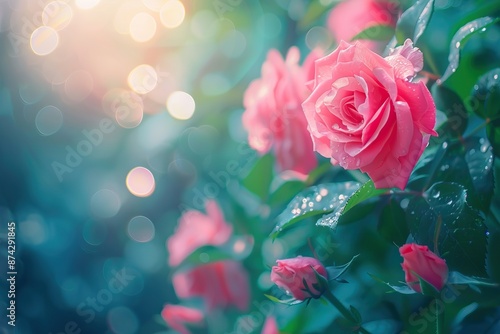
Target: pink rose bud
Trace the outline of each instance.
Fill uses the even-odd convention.
[[[270,316],[266,318],[266,320],[262,329],[262,330],[261,334],[279,334],[279,331],[276,319],[274,317]]]
[[[318,281],[315,271],[320,275],[327,278],[327,273],[325,267],[317,259],[309,257],[299,257],[281,260],[277,260],[277,265],[272,267],[271,280],[279,287],[298,300],[304,300],[308,298],[318,298],[324,291],[323,283]]]
[[[200,325],[203,320],[203,313],[199,310],[183,306],[177,305],[165,305],[161,313],[162,318],[164,319],[168,326],[175,330],[181,334],[190,334],[191,332],[186,328],[186,324],[191,324]]]
[[[395,48],[385,60],[391,64],[396,70],[396,71],[400,71],[399,76],[403,77],[409,80],[413,78],[415,74],[423,69],[423,54],[418,48],[413,46],[413,42],[409,39],[406,39],[403,45]]]
[[[354,37],[366,29],[375,27],[373,32],[377,31],[377,26],[381,25],[395,27],[400,10],[399,6],[397,2],[385,0],[346,0],[340,2],[333,8],[328,17],[327,22],[328,27],[337,41],[339,42],[342,40],[349,41]],[[359,41],[372,50],[382,47],[382,43],[368,39]]]
[[[418,276],[433,286],[439,291],[443,288],[448,278],[448,268],[445,261],[429,250],[427,246],[412,243],[410,244],[406,244],[399,248],[400,253],[404,260],[402,264],[402,267],[405,273],[405,280],[410,288],[417,292],[422,293]]]
[[[419,65],[418,50],[411,49],[408,43],[399,51],[411,59],[410,61],[402,55],[394,55],[399,61],[389,61],[370,50],[359,43],[352,44],[342,41],[336,50],[315,62],[315,75],[313,91],[302,105],[313,141],[315,151],[330,159],[332,163],[349,170],[358,169],[368,174],[377,188],[405,188],[411,173],[427,145],[431,135],[437,135],[434,129],[436,121],[436,108],[432,97],[424,82],[413,82],[409,80]]]

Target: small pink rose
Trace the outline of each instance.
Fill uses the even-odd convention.
[[[325,267],[317,259],[309,257],[302,257],[298,257],[289,259],[277,260],[277,265],[272,267],[271,280],[279,287],[298,300],[304,300],[312,297],[317,298],[325,291],[316,289],[315,286],[320,287],[322,284],[317,279],[315,271],[320,275],[327,278],[327,273]],[[305,280],[307,286],[303,285]]]
[[[276,160],[279,172],[294,171],[300,179],[304,177],[317,166],[317,160],[312,148],[312,142],[307,129],[307,123],[300,105],[310,92],[305,84],[313,78],[313,63],[320,55],[318,50],[313,51],[305,61],[303,67],[299,66],[300,54],[298,48],[292,46],[284,60],[277,50],[272,50],[268,53],[267,58],[262,67],[261,77],[251,82],[245,93],[243,102],[245,109],[242,119],[243,125],[248,132],[249,145],[259,153],[264,154],[272,150]]]
[[[397,187],[403,190],[416,163],[425,149],[431,135],[438,135],[434,130],[436,118],[436,109],[431,94],[423,82],[410,82],[409,75],[415,73],[415,64],[403,56],[399,56],[402,60],[395,65],[357,42],[352,44],[342,41],[336,50],[315,62],[315,78],[313,91],[302,105],[313,140],[315,150],[322,155],[331,159],[332,164],[338,164],[345,169],[359,169],[369,175],[377,188]],[[407,55],[413,60],[418,59],[418,50],[411,49]]]
[[[175,292],[179,298],[186,298],[201,297],[204,301],[208,309],[213,309],[217,307],[225,308],[233,305],[242,310],[247,310],[250,296],[248,274],[240,263],[235,261],[228,260],[209,263],[186,271],[182,271],[174,274],[172,281]]]
[[[448,278],[448,268],[445,261],[429,250],[427,246],[412,243],[403,245],[399,250],[403,260],[402,267],[405,273],[405,280],[410,288],[417,292],[421,293],[421,291],[418,276],[433,286],[439,291],[443,288]]]
[[[384,25],[394,27],[396,23],[400,10],[399,5],[395,1],[381,0],[346,0],[337,4],[330,13],[328,19],[328,27],[337,41],[349,41],[354,37],[363,31],[369,28]],[[373,50],[380,48],[381,43],[371,40],[360,40],[360,43]]]
[[[198,248],[207,245],[220,245],[227,242],[232,233],[232,226],[225,221],[223,214],[217,203],[212,200],[205,202],[206,214],[195,210],[190,210],[183,213],[179,220],[179,225],[175,233],[167,240],[167,246],[169,253],[169,262],[170,266],[177,266],[190,254]]]
[[[167,325],[181,334],[190,334],[191,332],[186,328],[186,324],[199,325],[203,322],[203,313],[199,310],[179,305],[169,305],[165,305],[161,313],[162,318],[163,318]]]

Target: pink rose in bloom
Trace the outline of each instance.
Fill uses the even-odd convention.
[[[175,330],[181,334],[190,334],[190,331],[186,328],[185,324],[191,324],[200,325],[203,320],[203,313],[199,310],[183,306],[177,305],[165,305],[161,313],[162,318],[164,319],[168,326]]]
[[[343,40],[348,41],[366,29],[380,25],[385,25],[395,27],[398,15],[400,11],[397,3],[393,1],[383,0],[347,0],[337,4],[330,13],[328,19],[327,24],[330,30],[337,41]],[[381,44],[376,41],[368,40],[360,40],[360,42],[370,49],[375,49]]]
[[[208,308],[211,309],[218,307],[227,307],[233,305],[242,310],[246,310],[249,302],[249,285],[247,273],[243,267],[239,262],[229,260],[209,263],[186,271],[176,273],[173,277],[173,286],[179,298],[186,298],[199,297],[203,298]]]
[[[402,267],[405,273],[405,280],[410,288],[417,292],[421,293],[420,283],[417,275],[440,291],[444,286],[448,278],[448,268],[445,261],[429,250],[427,246],[420,245],[412,243],[413,244],[406,244],[399,248],[400,253],[404,260],[403,259]]]
[[[231,235],[232,231],[232,226],[227,223],[224,219],[223,213],[215,201],[210,200],[205,203],[206,214],[195,210],[186,211],[181,217],[179,221],[179,225],[175,234],[170,237],[167,242],[167,246],[169,253],[169,262],[170,266],[175,266],[180,264],[185,258],[199,247],[207,245],[220,245],[225,243]]]
[[[262,330],[261,334],[279,334],[279,331],[277,323],[275,318],[271,316],[268,316],[266,320],[262,329]]]
[[[286,291],[298,300],[304,300],[311,297],[316,298],[324,292],[314,288],[313,285],[321,283],[318,281],[314,270],[323,277],[327,278],[327,273],[325,267],[317,259],[309,257],[302,257],[298,257],[289,259],[277,260],[277,265],[272,267],[271,279],[277,286]],[[307,288],[304,284],[304,279],[307,284]],[[308,288],[310,291],[304,291]]]
[[[437,135],[433,128],[436,120],[436,110],[432,96],[423,82],[413,82],[409,80],[420,67],[420,51],[407,42],[401,49],[396,49],[393,54],[385,59],[358,43],[352,44],[342,41],[337,49],[330,54],[316,61],[315,66],[315,78],[313,91],[303,104],[305,114],[314,143],[314,149],[322,155],[331,158],[332,164],[338,164],[346,169],[359,169],[369,175],[377,188],[397,187],[403,190],[415,165],[428,143],[430,135]]]
[[[298,48],[292,46],[284,60],[277,50],[272,50],[268,53],[267,58],[262,67],[262,77],[250,83],[245,93],[243,102],[245,109],[242,119],[243,124],[248,133],[249,145],[261,154],[265,154],[272,149],[276,158],[278,168],[280,172],[289,170],[298,173],[298,177],[305,177],[317,164],[317,160],[312,148],[312,142],[307,129],[307,123],[300,105],[310,92],[305,84],[313,78],[313,63],[320,55],[319,51],[313,51],[305,61],[303,68],[298,65],[300,54]]]

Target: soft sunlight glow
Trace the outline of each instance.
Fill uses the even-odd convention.
[[[73,16],[73,11],[71,7],[66,3],[62,1],[52,1],[45,6],[42,15],[42,21],[45,26],[48,26],[58,31],[64,29],[70,22]]]
[[[181,1],[175,0],[168,0],[163,6],[160,11],[160,18],[161,22],[165,27],[170,29],[175,28],[181,25],[184,20],[185,16],[185,8]]]
[[[153,174],[147,169],[143,167],[136,167],[131,170],[128,174],[126,178],[126,185],[129,191],[134,195],[138,197],[147,197],[151,195],[154,191],[155,187],[155,180]]]
[[[98,5],[100,1],[101,0],[75,0],[75,5],[81,9],[90,9]]]
[[[182,120],[186,120],[191,118],[194,113],[195,109],[195,102],[192,96],[185,92],[181,91],[176,91],[171,94],[168,98],[167,103],[167,109],[171,116],[177,119]]]
[[[131,71],[128,77],[128,83],[131,89],[140,94],[147,94],[157,86],[158,76],[155,70],[152,66],[145,64],[141,64],[135,68]]]
[[[92,91],[94,86],[94,82],[92,76],[89,72],[82,70],[77,70],[70,74],[66,80],[64,86],[65,92],[67,97],[73,102],[81,102],[90,95]]]
[[[142,0],[142,3],[149,9],[156,12],[159,12],[167,0]]]
[[[150,40],[155,35],[157,26],[155,19],[150,15],[146,13],[142,12],[135,15],[132,19],[130,23],[129,32],[130,30],[130,35],[134,41],[139,42],[145,42]]]
[[[30,44],[31,48],[36,55],[43,56],[47,55],[53,52],[56,48],[59,43],[59,36],[56,30],[50,27],[46,26],[42,26],[33,31],[30,40]]]

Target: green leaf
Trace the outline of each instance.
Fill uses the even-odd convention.
[[[364,40],[387,41],[393,36],[395,31],[393,27],[388,25],[376,25],[367,28],[356,35],[350,40],[353,41],[361,39]]]
[[[372,333],[397,333],[401,332],[401,325],[399,321],[394,319],[377,319],[379,320],[375,320],[363,323],[363,328],[369,332]]]
[[[354,207],[358,204],[370,198],[384,194],[389,193],[390,189],[376,189],[372,180],[370,180],[364,184],[357,190],[348,198],[347,203],[344,209],[344,213],[348,211]]]
[[[220,247],[210,245],[206,245],[199,248],[194,251],[183,260],[179,266],[178,265],[179,270],[184,270],[189,268],[194,267],[208,263],[225,260],[233,259],[232,253]]]
[[[438,131],[440,136],[449,134],[453,137],[458,137],[462,135],[467,127],[468,119],[468,113],[460,97],[453,91],[441,85],[433,85],[431,89],[432,94],[437,109],[445,113],[447,117],[446,122],[439,127]]]
[[[462,185],[451,182],[440,182],[435,184],[421,196],[416,196],[411,199],[406,210],[406,214],[411,233],[416,243],[427,246],[431,249],[435,249],[435,232],[438,232],[437,238],[438,254],[445,259],[450,269],[459,271],[468,275],[479,276],[486,276],[485,261],[487,250],[486,228],[483,216],[467,204],[467,191]]]
[[[397,245],[401,245],[405,243],[407,239],[409,232],[408,223],[407,225],[405,212],[402,208],[400,202],[392,198],[389,203],[384,206],[380,215],[377,228],[379,233],[388,241]],[[401,201],[409,202],[408,198]]]
[[[450,44],[450,49],[448,58],[449,64],[443,75],[436,83],[441,84],[447,80],[457,69],[459,65],[460,57],[460,50],[469,38],[474,34],[481,31],[485,31],[487,27],[499,21],[499,18],[484,17],[472,21],[466,24],[459,29],[454,35]]]
[[[374,187],[373,181],[370,180],[364,184],[357,190],[346,198],[346,203],[344,206],[340,206],[335,210],[333,212],[322,217],[317,221],[317,225],[322,226],[326,226],[332,228],[336,227],[341,217],[348,212],[357,205],[362,202],[373,197],[381,195],[389,192],[389,189],[378,189]]]
[[[281,204],[291,200],[294,195],[295,194],[303,190],[305,186],[304,182],[297,180],[293,180],[282,183],[269,197],[268,204],[272,206]]]
[[[357,325],[361,324],[362,322],[362,317],[359,311],[352,305],[350,305],[350,311],[353,316],[353,317],[355,320]]]
[[[450,143],[444,142],[433,150],[427,150],[430,152],[424,152],[425,156],[417,164],[408,184],[408,188],[418,191],[425,191],[428,186],[437,182],[457,182],[466,188],[469,195],[468,204],[477,209],[487,212],[492,197],[494,185],[493,180],[493,156],[488,139],[481,137],[471,137]]]
[[[333,280],[337,280],[349,267],[353,262],[359,255],[355,255],[349,262],[343,265],[339,266],[330,266],[326,267],[327,275],[328,273],[328,278],[330,281]]]
[[[412,289],[407,285],[406,284],[401,286],[391,285],[393,284],[388,283],[377,277],[371,274],[369,274],[371,278],[378,282],[382,283],[390,287],[393,291],[403,294],[416,294],[417,292]]]
[[[271,300],[271,301],[282,304],[290,305],[294,305],[299,304],[304,302],[305,301],[294,299],[296,298],[292,298],[285,300],[281,300],[276,297],[272,296],[273,295],[264,294],[264,296]]]
[[[258,160],[253,168],[249,173],[242,181],[243,186],[256,195],[264,202],[268,198],[270,185],[272,181],[273,175],[273,171],[274,159],[272,154],[266,154]]]
[[[327,12],[328,12],[329,8],[333,6],[336,2],[340,2],[340,0],[329,1],[331,2],[327,5],[324,5],[321,1],[317,0],[309,1],[309,5],[304,15],[299,22],[297,26],[301,29],[304,29],[320,19],[319,18]]]
[[[500,115],[500,68],[495,68],[480,77],[474,87],[471,96],[472,97],[470,103],[473,111],[484,119],[497,119]]]
[[[489,334],[495,334],[500,333],[500,308],[496,307],[482,307],[478,307],[464,318],[459,325],[452,333],[461,334],[480,333]]]
[[[473,192],[471,195],[474,199],[478,199],[478,207],[485,211],[487,211],[490,205],[494,190],[494,174],[493,168],[494,160],[493,149],[489,141],[484,138],[474,137],[469,137],[464,143],[466,152],[465,155],[465,159],[472,182]]]
[[[178,267],[183,270],[192,267],[202,265],[208,263],[226,260],[235,260],[240,261],[246,258],[251,252],[253,243],[252,239],[245,236],[240,236],[234,235],[226,243],[217,246],[209,245],[201,246],[195,250],[184,259]],[[239,251],[235,251],[237,245]]]
[[[497,230],[490,232],[488,241],[488,249],[487,268],[489,276],[494,280],[500,283],[500,230]]]
[[[486,128],[486,131],[488,139],[492,146],[495,156],[500,157],[500,120],[496,120],[489,123]]]
[[[498,284],[489,281],[483,278],[481,278],[469,276],[464,275],[459,272],[455,271],[453,271],[449,273],[447,284],[458,284],[477,285],[494,286],[498,286]]]
[[[418,0],[415,4],[406,10],[401,16],[396,25],[396,37],[399,44],[403,44],[406,38],[411,38],[414,44],[415,44],[423,33],[433,13],[434,0]]]
[[[287,207],[277,218],[277,224],[271,235],[274,238],[283,230],[304,219],[313,216],[321,214],[326,214],[335,211],[339,211],[343,209],[348,198],[351,195],[359,188],[360,184],[355,182],[345,182],[343,183],[335,183],[325,184],[309,187],[294,197]]]
[[[432,285],[417,274],[415,273],[413,273],[414,275],[418,277],[421,291],[423,295],[432,297],[437,298],[439,297],[439,291]]]

